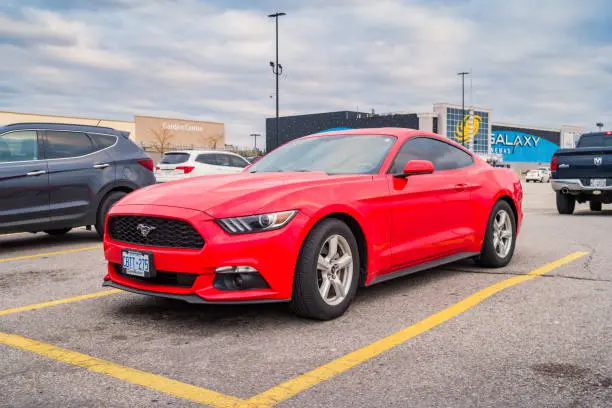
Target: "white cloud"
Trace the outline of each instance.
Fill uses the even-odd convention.
[[[599,119],[612,124],[612,101],[605,90],[612,89],[612,37],[591,39],[591,26],[604,15],[612,16],[612,10],[605,0],[576,2],[568,0],[494,2],[482,0],[449,1],[353,0],[331,1],[313,0],[285,2],[287,16],[280,18],[280,59],[285,69],[281,82],[281,115],[348,109],[387,111],[429,111],[433,102],[460,102],[459,71],[473,69],[473,103],[494,108],[494,120],[546,126],[573,124],[590,126]],[[257,1],[244,8],[223,8],[226,3],[189,0],[143,2],[107,0],[93,7],[66,0],[43,6],[0,10],[0,89],[9,88],[11,93],[1,94],[0,107],[5,109],[128,119],[134,114],[164,115],[225,122],[230,142],[252,144],[251,131],[265,132],[265,118],[274,116],[274,78],[267,62],[274,59],[274,23],[266,15],[275,9],[259,7]]]

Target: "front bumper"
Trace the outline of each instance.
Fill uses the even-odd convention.
[[[206,242],[201,250],[148,247],[113,241],[107,234],[104,241],[104,249],[105,257],[108,262],[108,272],[104,279],[105,285],[150,295],[179,298],[192,303],[211,303],[275,301],[288,301],[291,297],[295,266],[308,217],[300,212],[281,230],[241,235],[229,235],[210,217],[202,212],[180,208],[160,206],[120,205],[113,208],[111,215],[132,215],[176,218],[190,222]],[[152,251],[155,270],[167,273],[174,273],[194,275],[193,283],[186,286],[158,283],[144,279],[128,277],[117,270],[117,266],[123,262],[121,253],[123,248],[148,251]],[[269,286],[265,288],[235,290],[221,289],[215,284],[216,268],[225,266],[249,266],[255,268]]]
[[[612,184],[605,187],[594,187],[583,184],[580,179],[551,179],[551,186],[554,191],[564,191],[568,193],[591,193],[594,191],[612,191]]]

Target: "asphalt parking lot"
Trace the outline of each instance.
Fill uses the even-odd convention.
[[[338,406],[375,407],[499,407],[612,407],[612,250],[612,209],[596,215],[582,205],[573,216],[558,216],[554,206],[554,196],[549,184],[525,184],[524,210],[526,214],[513,262],[502,270],[479,269],[467,261],[362,289],[345,317],[325,323],[297,319],[284,305],[238,306],[196,306],[101,288],[105,267],[100,243],[94,231],[76,230],[59,239],[40,234],[0,235],[0,407],[60,407],[241,406],[321,407]]]

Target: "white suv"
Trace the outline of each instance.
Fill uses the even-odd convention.
[[[541,167],[536,170],[529,170],[526,175],[526,182],[536,182],[545,183],[543,182],[549,183],[551,176],[551,172],[549,168]]]
[[[242,171],[250,163],[240,155],[234,153],[221,151],[191,150],[185,150],[181,151],[174,151],[165,153],[162,159],[157,166],[155,171],[155,175],[157,182],[166,182],[191,177],[207,175],[237,173]]]

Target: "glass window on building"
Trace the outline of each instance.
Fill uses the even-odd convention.
[[[470,111],[466,108],[464,116],[461,108],[447,108],[447,136],[453,140],[472,149],[476,153],[488,154],[488,140],[489,118],[487,112],[473,111],[473,127],[470,129]]]

